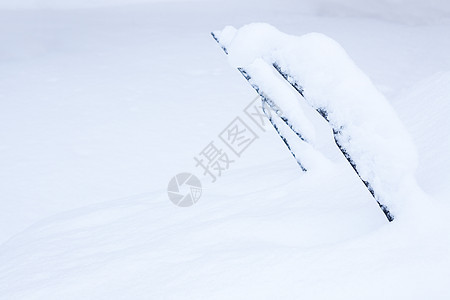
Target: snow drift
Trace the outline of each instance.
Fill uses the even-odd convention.
[[[324,116],[331,125],[337,143],[388,216],[386,205],[394,215],[403,207],[414,206],[411,194],[421,194],[420,190],[415,182],[414,173],[417,166],[417,156],[415,147],[408,133],[391,106],[381,93],[377,90],[370,80],[354,63],[338,43],[322,34],[312,33],[299,37],[284,34],[268,24],[258,23],[245,26],[238,30],[230,26],[215,34],[229,54],[230,63],[237,68],[243,68],[253,77],[257,78],[258,84],[269,88],[271,94],[278,93],[279,99],[285,88],[282,84],[273,85],[274,78],[266,76],[271,72],[271,65],[275,65],[290,77],[290,81],[304,89],[303,94],[307,102]],[[291,111],[300,108],[295,99],[283,99],[284,112],[306,132],[306,136],[314,136],[302,113]]]

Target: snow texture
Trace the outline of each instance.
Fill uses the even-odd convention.
[[[275,94],[276,102],[280,100],[283,111],[292,122],[301,123],[297,126],[307,139],[313,135],[311,127],[306,118],[298,108],[299,99],[291,97],[293,90],[286,90],[286,86],[273,78],[272,64],[275,63],[297,83],[304,89],[303,95],[312,107],[325,113],[327,119],[336,133],[337,141],[353,161],[360,176],[371,185],[379,202],[389,207],[394,215],[401,213],[401,207],[411,206],[412,195],[417,194],[418,187],[415,183],[414,175],[417,165],[417,156],[415,147],[408,133],[391,106],[366,75],[358,68],[339,44],[323,34],[313,33],[298,37],[290,36],[282,33],[268,24],[251,24],[236,30],[228,26],[218,36],[228,51],[231,64],[238,68],[244,68],[268,94]]]
[[[0,299],[256,299],[449,299],[450,265],[450,176],[449,111],[450,79],[449,1],[390,0],[246,1],[107,1],[5,0],[0,4]],[[336,146],[328,123],[305,101],[299,101],[306,122],[313,124],[310,144],[326,161],[303,173],[269,124],[263,132],[245,118],[243,109],[257,96],[240,74],[229,63],[208,32],[232,23],[236,28],[254,22],[268,22],[281,31],[332,46],[332,50],[321,49],[349,63],[347,55],[329,39],[317,34],[303,36],[318,31],[338,42],[378,90],[385,96],[406,128],[418,153],[418,167],[414,175],[421,190],[405,201],[396,220],[390,224]],[[255,141],[213,185],[192,160],[212,140],[226,152],[227,148],[216,137],[238,115],[259,135]],[[203,195],[193,207],[181,208],[171,204],[166,191],[169,180],[180,172],[193,172],[202,181]],[[308,101],[335,101],[321,98],[310,99],[305,95]],[[372,128],[376,133],[384,124]],[[417,198],[419,206],[410,205]]]

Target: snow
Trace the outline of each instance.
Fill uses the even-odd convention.
[[[237,68],[244,68],[260,87],[270,95],[274,95],[276,104],[282,101],[281,107],[285,115],[294,122],[306,123],[304,114],[297,109],[299,99],[292,96],[293,90],[286,90],[286,86],[278,83],[273,76],[267,75],[275,72],[271,66],[274,62],[297,83],[304,89],[303,95],[313,108],[325,111],[333,129],[340,132],[336,139],[350,156],[363,180],[368,181],[375,192],[380,203],[387,206],[393,215],[401,214],[401,207],[411,207],[410,199],[419,193],[419,188],[414,181],[414,172],[417,166],[417,156],[415,147],[408,133],[396,114],[385,98],[375,87],[367,76],[358,68],[339,44],[323,34],[312,33],[299,37],[289,36],[280,32],[275,28],[267,24],[251,24],[234,31],[227,26],[224,31],[225,46],[229,54],[231,64]],[[310,140],[312,126],[307,123],[296,126],[304,134],[306,139]],[[223,35],[218,32],[219,41]]]
[[[201,298],[410,299],[448,299],[450,276],[449,235],[449,100],[450,73],[449,6],[446,1],[306,1],[300,5],[293,1],[253,1],[105,2],[93,8],[88,1],[0,1],[0,201],[0,299],[98,299]],[[193,157],[222,131],[256,95],[238,71],[230,67],[224,54],[208,33],[231,24],[236,28],[255,22],[269,23],[279,30],[295,37],[318,31],[338,42],[359,69],[358,78],[370,78],[366,86],[392,109],[417,149],[418,164],[414,176],[418,186],[409,191],[411,197],[402,207],[403,217],[389,224],[369,193],[335,146],[327,123],[308,105],[298,106],[314,129],[313,146],[327,161],[303,174],[275,132],[269,127],[214,184],[196,167]],[[166,190],[169,180],[179,172],[193,172],[203,181],[203,196],[195,206],[180,209],[169,201]]]
[[[448,120],[450,113],[450,103],[447,98],[450,93],[450,72],[437,72],[437,73],[416,83],[412,88],[402,93],[397,101],[399,109],[399,114],[404,117],[406,126],[414,133],[415,143],[420,154],[419,159],[421,162],[419,170],[417,173],[418,178],[426,192],[433,195],[438,191],[445,191],[450,181],[448,170],[450,169],[450,160],[448,155],[440,152],[440,149],[450,149],[450,141],[447,137],[450,127]],[[438,181],[433,178],[440,178]],[[409,114],[410,118],[405,117]],[[431,176],[426,174],[434,174]]]

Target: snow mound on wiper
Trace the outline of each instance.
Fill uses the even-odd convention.
[[[331,125],[337,143],[359,175],[371,191],[376,191],[374,196],[379,202],[397,212],[403,207],[416,201],[414,195],[422,194],[415,181],[414,174],[418,163],[418,159],[415,147],[409,134],[394,110],[381,92],[379,92],[371,81],[356,65],[341,46],[334,40],[320,33],[312,33],[301,36],[292,36],[281,32],[271,25],[256,22],[238,29],[228,26],[220,32],[215,32],[222,46],[227,49],[229,60],[234,67],[248,69],[259,69],[254,67],[262,60],[276,67],[281,73],[288,74],[290,82],[294,85],[301,86],[304,97],[310,106],[317,110]]]

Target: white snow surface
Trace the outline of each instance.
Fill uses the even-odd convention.
[[[0,1],[0,299],[259,299],[449,299],[450,241],[450,155],[449,133],[450,41],[449,5],[447,1],[392,0],[374,1],[232,1],[225,3],[218,1],[113,1],[91,6],[89,1]],[[236,116],[245,117],[243,110],[257,95],[237,71],[229,66],[226,57],[208,33],[231,23],[236,28],[255,22],[265,22],[290,35],[299,36],[318,31],[339,43],[361,71],[352,79],[371,78],[366,82],[371,94],[386,100],[411,139],[417,152],[416,186],[406,184],[412,197],[402,204],[402,217],[389,224],[381,210],[335,146],[327,123],[308,105],[301,106],[306,121],[314,127],[314,147],[324,158],[322,163],[303,174],[274,131],[267,126],[266,133],[253,127],[259,138],[213,183],[196,167],[193,158],[212,140],[226,150],[216,137]],[[168,199],[166,189],[169,180],[179,172],[192,172],[201,179],[204,191],[197,205],[187,208],[176,207]]]
[[[381,204],[387,205],[393,215],[401,215],[401,207],[409,207],[413,205],[410,200],[415,199],[420,207],[423,203],[415,197],[419,189],[415,183],[414,174],[417,164],[417,156],[415,147],[408,133],[392,108],[385,98],[375,87],[370,80],[353,62],[339,44],[323,34],[312,33],[297,37],[284,34],[268,24],[250,24],[237,30],[227,26],[224,30],[224,45],[228,51],[231,64],[237,68],[243,67],[263,90],[273,97],[275,102],[279,103],[285,115],[293,122],[300,123],[298,127],[308,140],[312,134],[311,125],[305,123],[306,117],[297,109],[300,99],[290,96],[294,90],[286,91],[285,85],[278,83],[281,79],[274,78],[272,64],[275,63],[304,89],[304,97],[314,109],[320,109],[325,111],[332,127],[339,132],[338,141],[353,160],[360,176],[371,184]],[[222,33],[215,33],[222,41]]]

